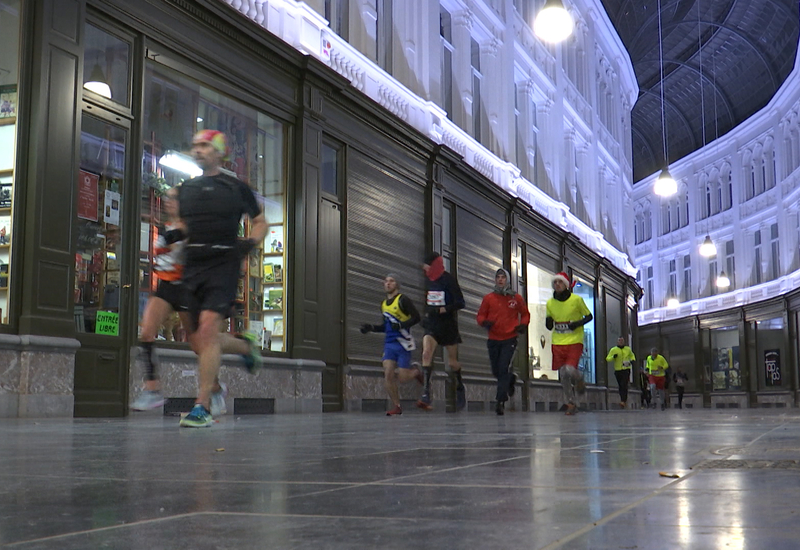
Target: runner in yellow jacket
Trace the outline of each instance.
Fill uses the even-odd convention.
[[[630,347],[626,345],[624,337],[619,337],[616,346],[611,348],[606,358],[607,362],[614,362],[615,376],[618,384],[620,399],[620,407],[624,409],[627,405],[628,387],[632,365],[636,358]]]

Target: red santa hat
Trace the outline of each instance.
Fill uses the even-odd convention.
[[[571,290],[574,288],[576,281],[571,281],[569,277],[566,272],[559,272],[553,276],[552,282],[559,281],[563,282],[567,288],[567,289]]]

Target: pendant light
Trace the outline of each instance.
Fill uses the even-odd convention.
[[[662,139],[663,148],[664,168],[656,181],[654,185],[654,192],[658,195],[664,197],[668,197],[677,193],[677,184],[669,172],[667,148],[667,136],[665,110],[664,89],[663,52],[663,43],[661,13],[661,2],[658,0],[657,4],[658,14],[659,63],[660,67],[660,89],[661,111]]]
[[[100,65],[96,63],[93,68],[90,77],[88,81],[82,87],[110,100],[112,96],[110,87],[106,80]]]
[[[706,257],[710,257],[715,256],[717,252],[716,247],[711,239],[710,235],[708,233],[699,248],[699,252],[702,256]]]
[[[716,283],[717,287],[723,289],[727,289],[730,285],[730,279],[723,270],[717,278]]]
[[[571,35],[574,27],[574,24],[569,13],[565,8],[561,0],[547,0],[542,10],[536,15],[533,26],[533,30],[537,37],[546,42],[551,43],[556,43],[561,42]]]

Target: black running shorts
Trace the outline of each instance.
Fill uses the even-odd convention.
[[[440,346],[446,346],[458,344],[462,342],[458,328],[458,324],[456,320],[450,320],[446,321],[432,322],[426,325],[425,334],[433,337]]]
[[[171,281],[159,280],[157,289],[154,296],[165,301],[171,306],[174,311],[180,312],[187,311],[188,307],[188,299],[186,295],[186,287],[180,280],[176,281]]]
[[[240,261],[235,260],[214,264],[186,264],[184,272],[184,284],[187,290],[188,310],[196,329],[201,311],[213,311],[220,314],[224,318],[229,318],[235,301],[239,275]]]

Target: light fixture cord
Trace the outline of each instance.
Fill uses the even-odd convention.
[[[702,141],[704,148],[706,144],[704,96],[704,87],[703,74],[702,53],[701,26],[701,19],[700,0],[697,0],[698,28],[698,52],[699,64],[700,84],[701,106]]]
[[[658,24],[659,46],[660,76],[661,115],[662,129],[662,137],[664,160],[665,169],[668,165],[667,154],[667,135],[665,119],[665,115],[664,82],[663,55],[662,19],[661,21],[661,1],[657,0],[658,14]]]

